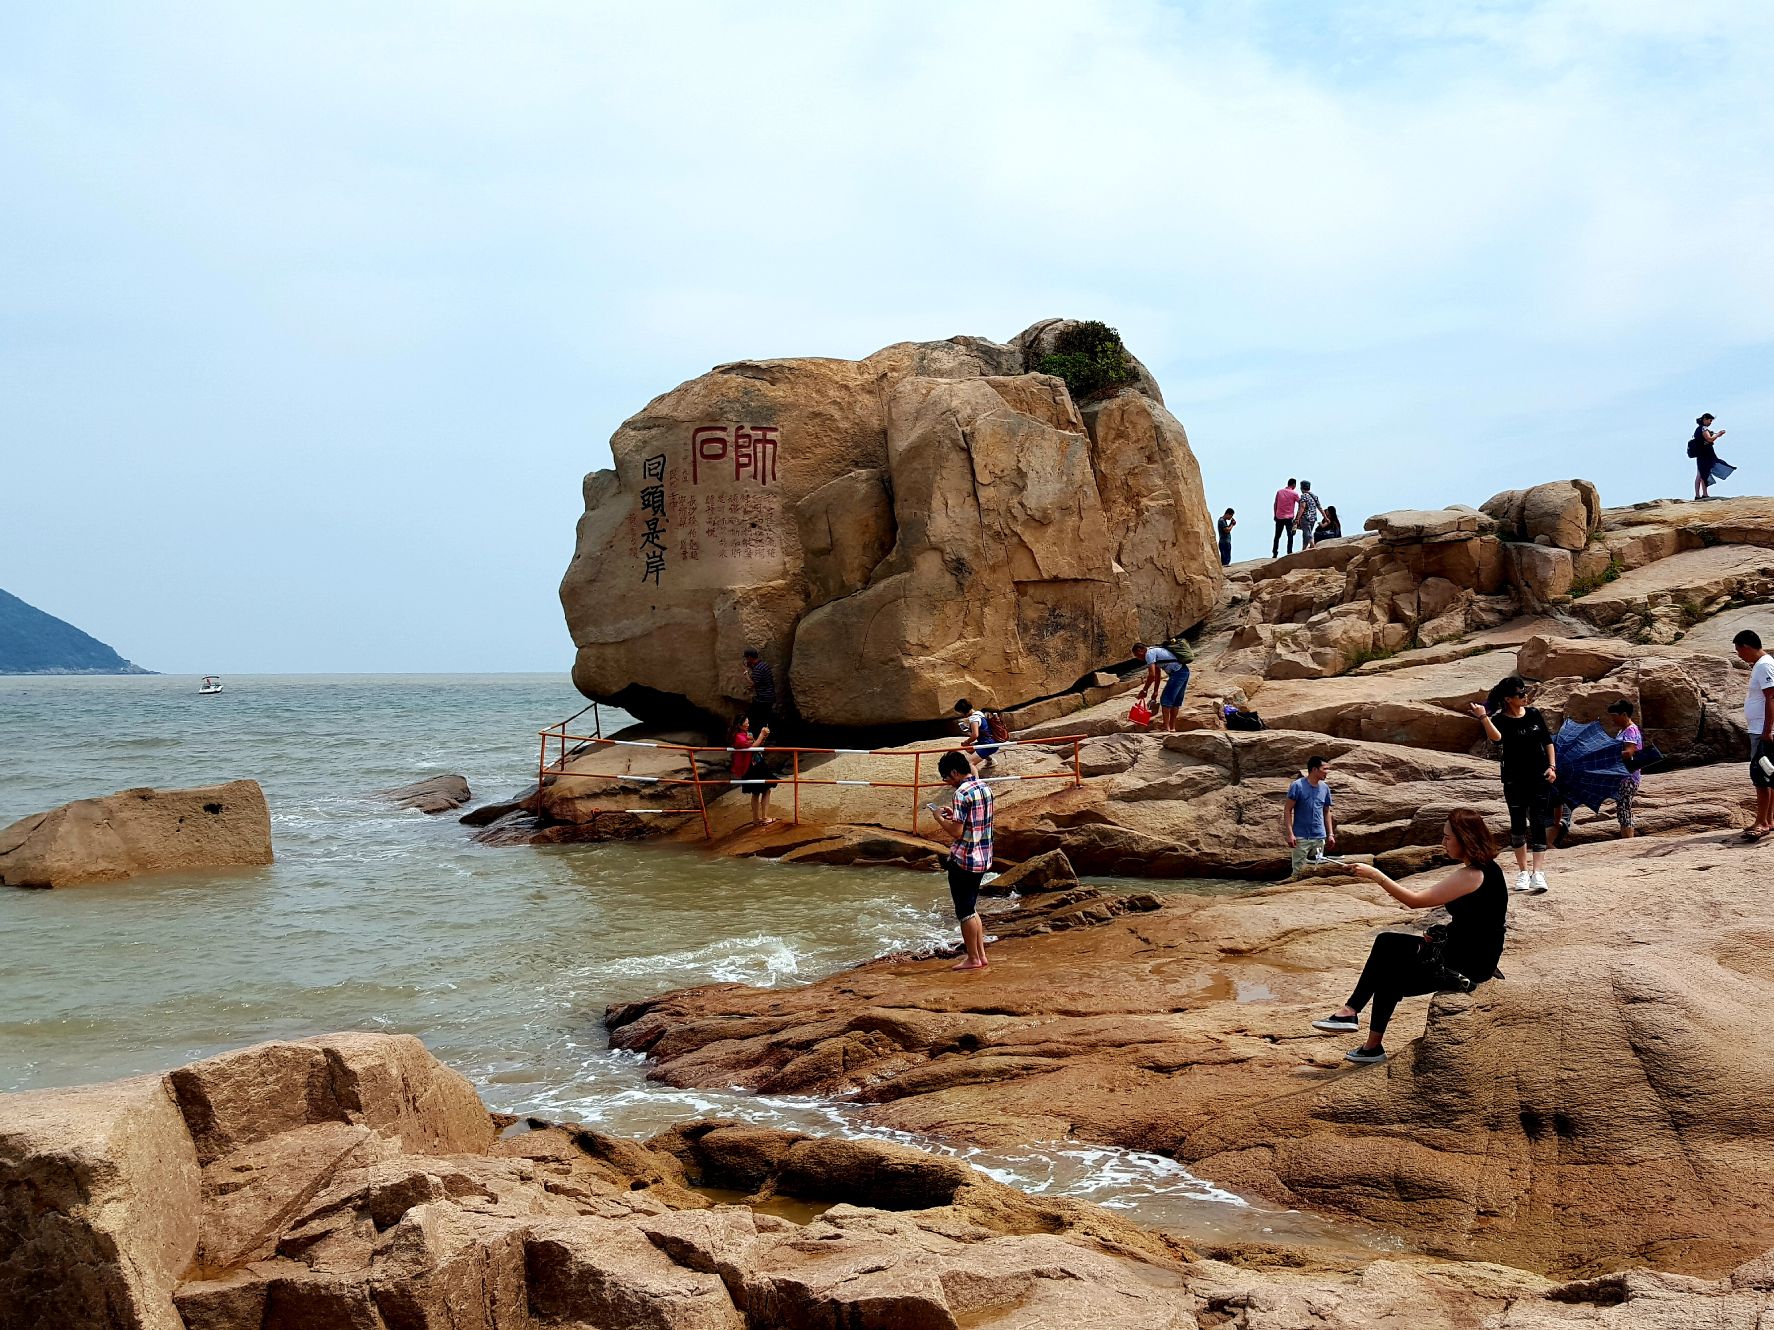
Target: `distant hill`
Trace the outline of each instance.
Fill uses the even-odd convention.
[[[110,647],[68,623],[35,607],[0,589],[0,675],[25,674],[153,674],[121,657]]]

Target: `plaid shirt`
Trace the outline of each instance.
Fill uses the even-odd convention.
[[[991,869],[993,861],[993,797],[988,787],[976,777],[971,777],[957,787],[952,803],[953,812],[960,825],[960,837],[951,848],[951,858],[958,867],[973,872],[985,872]]]

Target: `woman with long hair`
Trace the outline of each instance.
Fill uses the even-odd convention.
[[[1514,890],[1538,895],[1548,889],[1544,871],[1548,827],[1556,800],[1556,757],[1551,732],[1540,710],[1528,705],[1528,685],[1523,678],[1511,675],[1495,686],[1485,703],[1471,703],[1470,710],[1480,721],[1488,738],[1502,747],[1501,772],[1504,795],[1511,819],[1510,840],[1518,870]]]
[[[1367,962],[1347,1003],[1331,1016],[1312,1023],[1317,1030],[1349,1034],[1359,1029],[1359,1013],[1372,1002],[1368,1036],[1363,1044],[1345,1055],[1349,1062],[1370,1063],[1384,1061],[1383,1035],[1402,997],[1445,991],[1469,991],[1494,976],[1503,949],[1507,899],[1503,870],[1496,861],[1498,847],[1482,816],[1468,808],[1452,811],[1443,830],[1442,849],[1460,865],[1440,881],[1422,889],[1407,889],[1370,864],[1354,863],[1349,868],[1359,878],[1378,885],[1401,904],[1414,909],[1446,908],[1450,919],[1442,936],[1383,932],[1374,939]]]
[[[1321,543],[1327,540],[1342,538],[1343,533],[1335,505],[1325,505],[1323,518],[1315,532],[1315,543]]]

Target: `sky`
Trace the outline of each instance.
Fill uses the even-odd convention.
[[[555,592],[572,550],[583,473],[609,463],[608,436],[652,397],[722,361],[803,354],[861,356],[895,341],[977,334],[1003,340],[1046,316],[1103,319],[1154,372],[1199,455],[1210,507],[1240,510],[1239,558],[1257,554],[1270,494],[1289,475],[1308,477],[1351,526],[1386,508],[1481,502],[1497,490],[1582,475],[1613,505],[1691,492],[1684,442],[1702,409],[1718,414],[1736,492],[1767,492],[1774,384],[1774,6],[1705,0],[1418,3],[710,3],[98,3],[0,6],[0,586],[167,672],[566,671],[573,655]]]

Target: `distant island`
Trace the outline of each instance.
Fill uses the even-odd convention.
[[[123,658],[109,646],[68,623],[0,589],[0,675],[43,674],[155,674]]]

